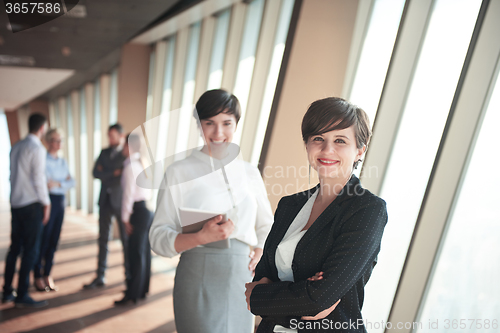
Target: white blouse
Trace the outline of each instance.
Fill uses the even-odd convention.
[[[144,169],[140,161],[140,152],[134,153],[125,160],[121,178],[121,184],[123,191],[121,211],[121,217],[124,222],[129,222],[131,214],[133,213],[133,206],[135,202],[146,200],[150,199],[150,190],[137,185],[135,175],[139,175]]]
[[[276,252],[275,261],[278,273],[278,276],[281,281],[294,281],[293,272],[291,267],[294,255],[297,245],[307,230],[302,230],[306,225],[310,217],[315,200],[319,191],[317,190],[308,200],[297,215],[289,227],[285,235],[277,248]],[[296,333],[297,329],[289,329],[279,325],[275,325],[273,332],[286,333]]]
[[[315,200],[319,191],[316,191],[308,200],[299,212],[289,227],[285,235],[278,246],[276,252],[275,261],[278,272],[278,276],[281,281],[294,281],[292,268],[291,267],[296,247],[299,242],[307,230],[302,230],[308,222],[313,206]]]
[[[220,160],[213,158],[198,150],[194,150],[190,156],[169,166],[164,177],[164,183],[158,195],[157,207],[149,235],[153,251],[163,256],[172,257],[178,254],[174,246],[175,239],[181,231],[181,226],[178,213],[179,208],[192,208],[224,214],[235,223],[235,229],[230,237],[256,247],[263,248],[265,240],[270,230],[274,219],[263,180],[257,168],[246,162],[237,158],[233,160],[229,158]],[[224,169],[229,183],[229,190],[221,169],[216,166],[225,165]],[[233,201],[236,208],[233,210]],[[215,171],[211,168],[215,165]]]

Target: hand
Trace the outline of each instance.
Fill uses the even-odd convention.
[[[133,226],[127,221],[123,221],[123,222],[125,229],[126,232],[129,236],[132,235],[133,231]]]
[[[114,176],[116,177],[121,175],[122,171],[121,169],[116,169],[115,171],[114,169],[113,176]]]
[[[309,281],[317,281],[323,279],[323,272],[318,272],[312,277],[306,279]]]
[[[340,298],[336,303],[329,308],[322,311],[316,315],[314,316],[304,316],[300,318],[303,320],[317,320],[322,319],[328,316],[336,307],[339,304],[340,300]]]
[[[248,310],[250,311],[250,300],[251,294],[256,285],[263,284],[269,284],[273,282],[269,279],[270,278],[264,277],[258,281],[254,282],[246,283],[245,285],[246,289],[245,293],[247,305]]]
[[[44,226],[45,225],[48,223],[50,216],[51,205],[49,204],[50,205],[43,206],[43,218],[42,222]]]
[[[326,309],[314,316],[304,316],[300,319],[305,320],[317,320],[322,319],[328,316],[336,307],[339,304],[340,300],[338,300],[335,304],[330,307],[331,308]],[[323,272],[317,272],[314,276],[307,279],[309,281],[318,281],[323,279]]]
[[[249,256],[251,259],[248,268],[252,273],[251,274],[252,277],[256,276],[255,275],[255,270],[256,266],[260,260],[262,256],[263,252],[263,249],[259,248],[254,248],[252,252],[251,252]]]
[[[222,215],[218,215],[210,219],[204,224],[202,229],[197,233],[201,245],[223,240],[228,238],[234,230],[234,223],[229,219],[226,221],[222,221]]]
[[[53,180],[49,180],[47,186],[48,184],[48,188],[51,189],[57,187],[61,187],[61,186],[60,182],[55,181]]]

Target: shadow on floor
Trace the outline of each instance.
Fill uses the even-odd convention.
[[[146,301],[140,302],[136,305],[113,307],[78,318],[73,319],[53,324],[27,331],[22,331],[22,333],[32,333],[30,332],[47,333],[61,332],[70,333],[84,329],[115,316],[120,315],[126,312],[141,306],[172,294],[172,290],[170,289],[150,296]],[[160,332],[174,332],[172,331],[162,331]],[[163,325],[158,328],[156,329],[160,329]]]
[[[42,310],[55,308],[60,307],[71,304],[81,301],[96,297],[100,295],[108,293],[109,290],[120,286],[125,284],[123,282],[119,282],[111,285],[107,285],[103,288],[94,289],[90,290],[84,290],[82,289],[74,293],[61,296],[53,298],[49,300],[49,305],[43,308]],[[31,308],[20,309],[13,307],[5,309],[0,312],[0,322],[8,320],[33,313],[41,310],[42,309],[29,309]]]

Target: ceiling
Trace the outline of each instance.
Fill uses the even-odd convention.
[[[14,67],[0,66],[0,107],[6,109],[14,109],[20,106],[25,101],[30,101],[46,91],[48,87],[54,86],[70,77],[75,72],[72,70],[50,69],[40,68],[30,68]]]
[[[192,0],[80,0],[77,6],[65,15],[38,26],[14,33],[10,29],[10,23],[5,11],[0,11],[0,65],[0,89],[0,108],[15,108],[40,95],[49,96],[51,89],[63,89],[65,84],[72,85],[81,85],[93,75],[95,77],[104,71],[109,71],[118,64],[120,47],[129,40],[167,15],[173,10],[177,11],[185,5],[192,5]],[[14,61],[27,61],[14,63],[5,62],[6,56],[15,56]]]

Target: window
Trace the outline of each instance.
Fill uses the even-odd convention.
[[[0,176],[0,199],[3,200],[8,201],[10,197],[10,155],[11,145],[7,120],[4,110],[0,108],[0,142],[3,142],[0,146],[0,169],[7,171],[2,173]]]
[[[76,172],[76,157],[75,140],[73,124],[73,107],[72,103],[71,94],[67,96],[66,102],[67,122],[67,147],[68,154],[67,159],[70,174],[75,178]],[[70,206],[75,210],[77,206],[76,189],[74,187],[69,190],[69,198]]]
[[[101,88],[99,79],[95,80],[94,89],[94,128],[93,147],[93,151],[94,161],[96,161],[100,154],[102,145],[101,140],[101,110],[100,105],[101,103],[100,98],[100,94]],[[96,216],[99,211],[98,202],[100,190],[100,181],[94,178],[93,183],[93,198],[94,202],[93,211]]]
[[[80,88],[79,101],[79,107],[80,115],[79,113],[80,133],[80,176],[81,204],[81,208],[83,212],[87,213],[88,209],[88,179],[90,170],[88,170],[88,149],[87,126],[87,119],[86,115],[87,111],[86,106],[86,100],[85,87]]]
[[[481,0],[437,0],[434,5],[403,113],[380,195],[386,200],[389,218],[385,231],[378,264],[366,289],[367,299],[374,300],[365,304],[364,315],[367,320],[374,321],[387,320],[416,221],[445,124],[481,4]],[[402,182],[407,192],[401,192]]]
[[[248,6],[241,46],[235,83],[233,93],[239,100],[241,107],[242,116],[238,124],[238,128],[233,137],[233,143],[238,144],[239,146],[244,124],[246,107],[250,90],[255,62],[255,57],[259,36],[264,6],[264,0],[253,0]]]
[[[112,71],[111,75],[110,90],[110,96],[109,123],[113,124],[117,123],[118,115],[118,105],[117,107],[118,101],[118,69],[116,68]]]
[[[207,90],[210,90],[220,88],[222,80],[224,60],[226,48],[229,27],[230,13],[230,9],[228,9],[217,15],[214,40],[212,48],[212,52],[210,62],[208,83]]]
[[[475,332],[498,331],[492,328],[492,320],[496,318],[498,326],[500,307],[500,287],[497,282],[500,270],[496,261],[500,256],[500,245],[497,238],[500,233],[500,209],[497,190],[500,186],[500,174],[492,169],[488,170],[489,166],[493,167],[500,163],[500,156],[490,150],[497,140],[498,125],[500,121],[500,82],[498,78],[481,127],[462,186],[459,192],[455,208],[450,220],[448,230],[445,234],[442,247],[424,304],[420,320],[425,323],[434,322],[439,318],[440,326],[445,326],[444,319],[450,319],[450,330],[454,327],[453,319],[458,319],[456,323],[459,326],[465,322],[467,332]],[[467,319],[480,319],[481,328]]]

